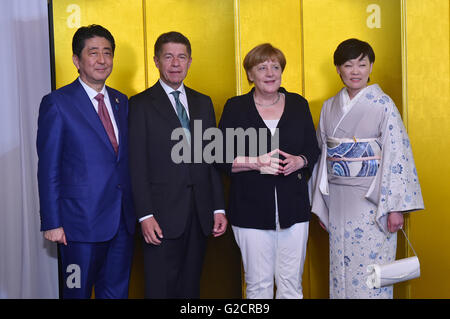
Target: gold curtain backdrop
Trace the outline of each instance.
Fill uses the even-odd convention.
[[[425,211],[413,213],[407,219],[406,227],[421,263],[421,277],[395,286],[396,298],[450,298],[450,276],[446,274],[450,266],[449,232],[450,218],[444,200],[450,173],[446,136],[450,135],[449,50],[449,0],[288,0],[282,1],[252,0],[52,0],[53,14],[56,88],[72,82],[78,75],[72,63],[71,38],[79,26],[95,23],[105,26],[115,36],[116,48],[113,72],[106,84],[131,96],[154,84],[159,76],[153,62],[153,46],[158,34],[177,29],[191,40],[193,61],[185,84],[211,96],[219,119],[226,100],[234,95],[246,93],[250,88],[241,63],[245,54],[258,43],[269,42],[283,51],[287,59],[282,85],[288,90],[301,94],[308,99],[315,124],[317,125],[322,103],[337,92],[342,86],[333,64],[332,54],[342,40],[353,37],[368,41],[377,55],[370,83],[378,83],[393,99],[402,115],[410,136],[425,203]],[[209,241],[202,281],[202,298],[240,298],[243,293],[242,271],[239,251],[230,228],[225,237]],[[310,234],[303,281],[305,298],[328,298],[328,237],[314,218],[310,224]],[[143,266],[140,239],[136,236],[136,246],[130,293],[131,298],[143,298]],[[397,256],[401,258],[411,254],[405,242],[400,239]]]

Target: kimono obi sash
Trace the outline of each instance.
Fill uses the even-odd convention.
[[[377,172],[381,158],[381,152],[382,150],[380,142],[376,138],[358,139],[341,138],[329,137],[327,139],[327,168],[328,174],[337,176],[348,177],[364,177],[375,176]]]

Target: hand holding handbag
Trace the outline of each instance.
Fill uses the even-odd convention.
[[[401,229],[411,248],[415,255],[414,257],[405,258],[397,260],[391,263],[381,265],[377,264],[372,264],[367,266],[367,271],[369,274],[366,283],[370,289],[379,288],[401,282],[416,278],[420,276],[420,264],[417,255],[403,229]]]

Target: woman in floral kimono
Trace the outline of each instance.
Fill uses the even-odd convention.
[[[345,87],[339,91],[337,95],[325,101],[321,113],[317,134],[322,153],[311,180],[312,194],[312,210],[319,218],[322,225],[329,232],[330,256],[330,298],[393,298],[393,286],[371,289],[366,284],[368,265],[389,263],[395,260],[397,237],[396,233],[403,225],[403,213],[424,208],[421,191],[408,137],[400,115],[393,101],[377,84],[367,85],[375,58],[374,52],[368,43],[355,39],[348,39],[340,44],[334,54],[334,63]]]

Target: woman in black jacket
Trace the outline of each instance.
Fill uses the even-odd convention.
[[[217,164],[219,168],[231,176],[229,206],[227,214],[242,255],[245,274],[247,298],[273,298],[274,278],[277,290],[276,298],[303,298],[301,282],[307,242],[309,221],[311,216],[307,183],[307,179],[319,153],[314,127],[307,101],[300,95],[288,92],[281,87],[281,76],[286,63],[283,53],[269,44],[262,44],[251,50],[244,59],[244,65],[249,83],[254,83],[254,88],[247,94],[231,98],[226,103],[219,125],[224,137],[224,162]]]

